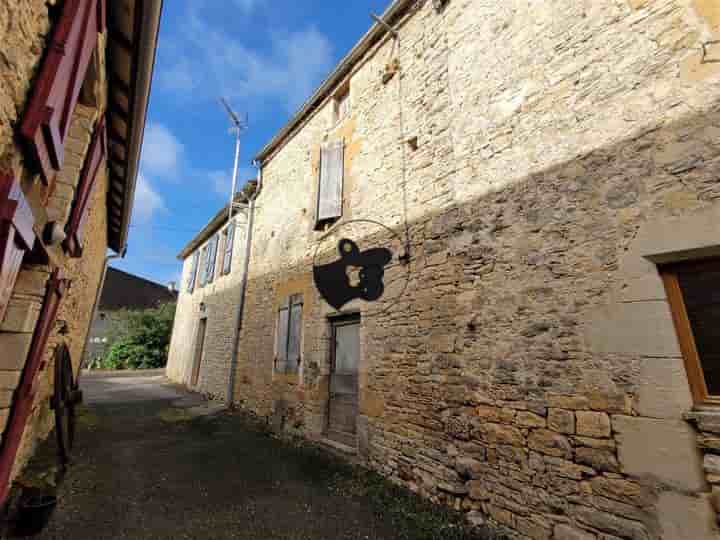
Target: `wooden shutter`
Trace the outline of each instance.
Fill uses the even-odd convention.
[[[227,229],[225,248],[223,263],[223,267],[222,271],[225,276],[230,273],[232,266],[232,261],[234,242],[235,223],[231,221]]]
[[[104,118],[101,118],[95,129],[83,167],[76,192],[72,210],[66,226],[66,238],[63,244],[70,257],[80,257],[82,253],[82,239],[84,227],[88,212],[88,204],[99,172],[104,165],[107,154],[107,138]]]
[[[321,149],[321,157],[317,209],[317,223],[331,219],[336,219],[342,216],[342,204],[344,169],[344,142],[338,142]]]
[[[13,176],[0,174],[0,323],[4,318],[9,300],[12,294],[25,253],[33,249],[35,241],[35,234],[33,230],[34,218],[28,202],[25,198],[18,181]]]
[[[199,252],[196,251],[193,255],[191,266],[191,273],[188,282],[188,287],[187,289],[189,293],[194,292],[197,273],[199,261]]]
[[[105,29],[105,0],[64,0],[60,16],[46,49],[46,54],[41,66],[22,120],[20,132],[45,183],[50,184],[63,165],[64,143],[70,127],[70,122],[100,33]]]
[[[219,238],[217,234],[210,240],[208,249],[209,253],[208,268],[208,274],[207,283],[211,283],[214,281],[217,255]]]
[[[205,285],[207,277],[207,266],[208,246],[202,249],[200,259],[200,265],[199,286],[202,287]]]
[[[277,372],[284,373],[287,371],[288,358],[287,353],[289,329],[289,313],[290,307],[287,299],[280,307],[278,313],[278,318],[276,332],[276,351],[275,368]]]
[[[292,371],[297,370],[301,360],[302,324],[302,316],[303,302],[302,295],[293,295],[290,300],[289,329],[288,341],[287,370]]]
[[[14,395],[14,401],[7,427],[3,436],[2,450],[0,454],[0,505],[5,501],[9,487],[9,480],[17,451],[19,447],[28,418],[32,412],[36,391],[37,372],[42,368],[44,355],[48,339],[55,323],[59,306],[67,284],[60,270],[55,270],[48,281],[45,298],[33,336],[30,349],[21,377],[18,387]]]

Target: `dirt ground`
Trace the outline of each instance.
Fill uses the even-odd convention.
[[[147,376],[89,376],[82,379],[87,405],[81,410],[72,466],[58,488],[59,503],[49,525],[38,539],[285,539],[301,540],[330,539],[449,539],[496,538],[487,532],[466,530],[457,516],[432,505],[366,471],[352,467],[325,452],[273,438],[256,422],[237,413],[228,413],[168,384],[160,375],[151,373]]]

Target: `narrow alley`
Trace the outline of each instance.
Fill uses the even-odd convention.
[[[87,401],[81,410],[71,471],[59,488],[57,509],[41,539],[91,538],[96,539],[226,538],[241,539],[333,539],[474,538],[453,523],[451,516],[435,511],[423,501],[381,485],[382,480],[355,471],[341,462],[306,447],[296,447],[268,436],[259,426],[167,383],[158,371],[145,374],[82,375],[81,381]]]

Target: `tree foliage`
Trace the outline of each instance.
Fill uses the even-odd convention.
[[[152,309],[134,311],[124,310],[113,317],[113,323],[110,341],[111,345],[106,355],[100,362],[98,367],[102,369],[147,369],[160,368],[166,365],[176,306],[174,303],[167,303]]]

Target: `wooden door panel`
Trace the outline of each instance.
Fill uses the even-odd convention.
[[[193,369],[191,381],[191,386],[195,387],[198,384],[201,365],[204,353],[204,348],[207,324],[207,319],[202,319],[199,324]]]
[[[360,360],[359,321],[353,320],[333,325],[332,366],[330,381],[330,390],[328,416],[328,438],[352,446],[356,446],[357,419],[359,408],[358,368]]]

